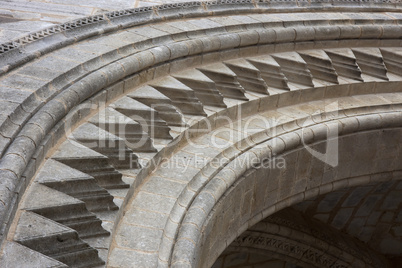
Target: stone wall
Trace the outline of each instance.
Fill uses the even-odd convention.
[[[31,263],[31,258],[15,258],[22,252],[39,263],[55,267],[107,265],[111,267],[210,267],[231,242],[250,227],[281,209],[343,189],[400,179],[400,156],[401,92],[401,50],[400,4],[396,2],[298,2],[264,1],[225,2],[193,2],[111,12],[61,24],[1,46],[0,79],[5,110],[0,124],[2,225],[4,266]],[[311,150],[320,151],[335,140],[339,144],[336,164],[331,154],[323,158],[311,155]],[[281,157],[285,158],[286,168],[262,168],[263,164]]]

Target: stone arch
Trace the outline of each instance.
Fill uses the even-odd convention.
[[[297,182],[296,172],[290,175],[274,172],[273,179],[263,171],[261,175],[255,175],[256,171],[243,166],[231,165],[230,169],[236,172],[224,169],[210,179],[209,183],[204,187],[194,199],[180,227],[176,244],[173,253],[172,266],[184,261],[194,266],[200,265],[192,260],[203,260],[205,267],[212,266],[214,253],[218,255],[235,238],[247,228],[275,212],[313,196],[326,193],[344,187],[391,179],[399,180],[399,176],[394,177],[393,171],[401,170],[396,161],[396,166],[388,167],[384,170],[367,170],[374,164],[365,158],[366,151],[359,152],[359,148],[354,152],[358,159],[368,161],[360,163],[362,174],[356,168],[356,174],[330,178],[337,173],[337,168],[341,171],[351,161],[348,159],[343,161],[334,169],[324,176],[324,169],[316,170],[309,179],[315,180],[314,175],[323,178],[311,184]],[[244,190],[236,191],[236,187],[247,188],[247,180],[253,181],[254,186],[251,190],[253,198],[258,205],[249,204],[252,208],[249,213],[241,215],[227,215],[223,212],[235,213],[236,199],[232,195],[241,192],[248,192]],[[359,125],[363,133],[359,135],[358,127],[352,127],[345,122],[341,124],[348,130],[355,129],[358,133],[342,133],[339,146],[345,148],[354,148],[353,139],[356,143],[370,133],[368,128],[364,127],[364,123],[357,120],[353,123]],[[267,150],[283,150],[282,153],[289,157],[296,159],[295,152],[301,142],[296,139],[301,136],[291,132],[284,134],[286,138],[282,138],[283,142],[275,146],[269,146]],[[260,149],[255,154],[252,149],[248,153],[264,157],[268,154]],[[318,127],[314,125],[315,133],[325,132],[327,126]],[[197,241],[192,254],[190,250],[193,245],[187,241]],[[393,139],[382,139],[392,142],[385,147],[391,148],[394,141]],[[374,135],[385,132],[381,127]],[[203,212],[204,217],[200,219],[200,207]],[[396,155],[400,155],[399,149],[395,147]],[[340,151],[340,157],[344,156],[346,152]],[[206,259],[211,259],[212,263],[205,263]],[[301,188],[298,190],[294,189],[288,185]],[[373,120],[366,117],[372,125]],[[384,115],[383,122],[388,121]],[[379,144],[371,143],[374,147]],[[291,152],[288,156],[286,150]],[[295,163],[288,160],[287,163]],[[197,209],[199,213],[193,213]],[[242,221],[242,217],[248,218]],[[240,156],[233,161],[239,160]],[[255,187],[259,184],[261,188]],[[271,199],[266,200],[269,195]],[[196,251],[201,250],[202,254]],[[261,209],[264,205],[268,206]]]
[[[1,81],[13,87],[30,85],[33,93],[13,108],[2,126],[2,157],[0,164],[5,186],[2,190],[4,230],[8,230],[13,218],[12,231],[8,233],[7,251],[24,244],[26,252],[33,249],[52,258],[58,255],[45,248],[35,248],[36,238],[24,228],[26,222],[33,221],[39,226],[48,224],[86,249],[89,257],[88,265],[100,264],[94,246],[84,246],[80,239],[111,233],[113,239],[109,256],[109,266],[149,265],[165,267],[172,263],[178,266],[177,253],[183,245],[173,242],[178,233],[178,241],[194,232],[179,222],[193,219],[190,210],[206,189],[216,189],[220,195],[224,189],[215,176],[221,172],[208,165],[197,173],[188,172],[176,181],[155,178],[164,162],[176,155],[185,160],[190,144],[183,137],[201,140],[207,131],[225,128],[226,119],[234,120],[242,116],[252,117],[280,109],[287,119],[281,124],[275,146],[268,147],[278,153],[298,145],[300,133],[291,129],[306,120],[310,132],[306,134],[307,140],[319,141],[327,127],[342,126],[343,134],[356,132],[400,127],[400,63],[393,58],[399,59],[400,33],[398,14],[377,14],[378,10],[384,12],[399,11],[399,6],[393,3],[379,4],[373,2],[371,7],[352,7],[355,12],[375,13],[376,19],[345,17],[338,12],[352,8],[336,1],[334,8],[318,1],[301,6],[294,2],[289,3],[298,19],[273,13],[289,12],[289,6],[279,2],[260,2],[256,4],[247,1],[241,6],[214,2],[177,5],[174,12],[170,6],[120,11],[60,26],[32,39],[42,38],[49,43],[27,40],[2,46],[5,62],[1,72],[7,73]],[[111,122],[94,119],[94,115],[103,110],[129,117],[140,114],[146,117],[149,110],[158,115],[158,120],[130,121],[133,141],[137,134],[146,136],[145,150],[149,153],[157,151],[156,155],[146,156],[138,149],[136,158],[126,142],[108,128],[99,130],[101,125],[109,126]],[[256,160],[269,152],[254,146],[273,135],[261,130],[216,153],[223,163],[247,156]],[[136,222],[140,216],[136,214],[129,219],[137,224],[125,225],[128,216],[145,195],[161,197],[159,203],[166,201],[165,210],[142,215],[147,217],[158,216],[163,226],[156,228],[147,222]],[[67,170],[79,177],[93,195],[90,202],[71,189],[63,188],[45,173],[58,168]],[[128,187],[121,174],[135,179],[126,197],[119,196],[122,208],[116,219],[104,220],[114,226],[107,231],[102,228],[99,216],[88,213],[117,209],[110,193],[121,194],[115,189]],[[53,215],[57,206],[67,214],[69,205],[90,219],[94,228],[66,229],[74,225]],[[183,16],[190,20],[194,30],[168,27],[163,31],[141,25],[145,22],[175,21]],[[52,207],[34,207],[28,202],[46,193],[50,196],[61,196],[62,191],[73,197],[64,196],[65,203]],[[143,131],[144,124],[153,124],[166,132],[164,137],[175,135],[171,147],[162,142],[153,147],[151,141],[159,138]],[[137,227],[136,236],[146,229],[151,230],[152,241],[144,243],[145,250],[122,235]],[[35,81],[29,73],[40,64],[51,64],[56,58],[64,68],[61,74],[44,71]],[[339,100],[344,103],[340,109],[330,109],[325,113],[304,112],[303,103],[325,109],[325,100]],[[95,131],[105,140],[118,145],[106,149],[98,147],[89,148],[85,143],[92,140]],[[143,167],[139,173],[123,171],[131,163],[118,161],[118,151],[121,147],[124,155],[133,157],[136,167]],[[151,107],[155,100],[183,110],[184,116],[169,117],[174,111]],[[332,11],[309,26],[311,11]],[[74,63],[61,59],[70,48],[78,53]],[[248,23],[236,21],[230,13],[233,9],[249,18]],[[203,74],[203,79],[188,79],[183,69]],[[73,144],[80,151],[80,159],[70,157]],[[235,180],[248,170],[244,167],[227,179]],[[67,258],[61,261],[73,266],[78,258]],[[199,92],[199,84],[213,87],[207,92]],[[38,240],[54,241],[55,236],[46,234]],[[60,48],[74,41],[80,41],[76,47]],[[217,68],[230,68],[226,73],[217,75]],[[100,193],[104,207],[94,204]],[[198,263],[190,253],[187,265]],[[24,66],[35,55],[46,55]],[[269,57],[267,62],[257,60],[256,55]],[[342,47],[343,51],[328,51],[328,47]],[[96,55],[87,55],[89,49],[100,50]],[[196,184],[206,183],[205,178],[213,178],[204,188]],[[346,115],[342,118],[333,117],[338,110]],[[152,198],[140,204],[152,207]],[[181,120],[190,126],[181,130]],[[187,118],[198,113],[207,117]],[[103,181],[104,177],[113,178],[113,183]],[[151,191],[172,190],[162,194]],[[212,205],[204,199],[200,205]],[[24,53],[17,53],[23,43]],[[321,121],[324,114],[329,122]],[[267,84],[276,89],[270,92]],[[96,36],[91,40],[83,40],[90,36]],[[140,89],[148,95],[139,95]],[[212,19],[203,22],[204,16]],[[290,199],[282,203],[284,208]],[[158,187],[151,190],[152,183]],[[103,250],[103,257],[109,253]]]
[[[374,267],[386,267],[390,265],[390,261],[373,251],[360,241],[335,230],[327,228],[328,226],[319,224],[291,209],[285,209],[265,219],[251,227],[237,238],[225,251],[234,253],[237,252],[244,252],[270,256],[295,265],[305,266],[338,267],[363,266]],[[219,261],[213,265],[219,267]]]
[[[400,225],[398,220],[392,222],[393,210],[401,203],[400,198],[393,199],[395,203],[389,207],[385,205],[398,190],[398,186],[401,182],[397,180],[391,180],[377,183],[371,182],[362,186],[355,186],[321,195],[320,198],[315,198],[302,202],[291,208],[283,209],[250,227],[231,243],[213,267],[229,266],[241,263],[245,265],[253,265],[260,262],[275,263],[275,257],[290,263],[302,266],[338,266],[342,267],[357,266],[368,266],[375,267],[398,266],[399,261],[397,255],[386,259],[375,252],[381,252],[386,256],[398,250],[400,241],[397,230]],[[382,174],[384,178],[392,174]],[[344,212],[354,210],[349,214]],[[390,224],[388,229],[383,227]],[[368,220],[362,220],[365,216]],[[311,242],[303,245],[307,241]]]

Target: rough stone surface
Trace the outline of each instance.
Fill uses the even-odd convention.
[[[0,100],[4,107],[0,117],[1,159],[0,208],[2,248],[0,266],[7,266],[19,252],[46,266],[90,267],[105,264],[110,267],[230,267],[237,265],[291,267],[295,265],[321,267],[392,267],[401,263],[401,228],[400,205],[402,100],[401,93],[401,7],[399,3],[370,1],[364,3],[339,1],[325,2],[267,1],[253,2],[248,0],[243,3],[228,2],[192,2],[101,13],[119,8],[122,2],[88,2],[84,5],[70,2],[7,2],[0,10],[15,8],[0,26],[0,35],[9,32],[29,32],[37,26],[17,21],[16,14],[25,13],[27,19],[45,22],[40,27],[71,17],[93,15],[46,29],[0,47]],[[37,14],[35,18],[27,16],[30,10]],[[22,267],[29,260],[21,259]]]

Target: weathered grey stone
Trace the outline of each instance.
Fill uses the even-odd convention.
[[[127,188],[130,186],[122,181],[122,175],[113,168],[108,162],[107,157],[92,150],[76,142],[68,140],[61,145],[59,150],[54,154],[52,158],[61,162],[73,168],[77,169],[94,177],[97,181],[100,186],[107,189],[116,189]]]
[[[255,66],[260,70],[261,74],[261,78],[263,78],[269,87],[275,87],[282,89],[288,90],[289,89],[287,85],[287,79],[282,72],[280,67],[278,63],[271,57],[270,56],[266,56],[264,57],[260,57],[248,58],[249,62]]]
[[[0,97],[2,100],[17,103],[22,103],[31,93],[31,92],[23,90],[17,90],[14,88],[7,87],[5,86],[1,86],[0,89]]]
[[[146,227],[162,229],[165,227],[166,221],[168,216],[165,214],[143,210],[136,208],[126,216],[125,220],[126,220],[128,224],[140,225]]]
[[[84,203],[84,202],[42,185],[37,184],[32,188],[36,190],[30,191],[30,197],[32,197],[34,201],[24,205],[26,209],[65,225],[77,231],[82,238],[89,237],[93,237],[109,235],[109,233],[102,228],[100,220],[93,214],[88,211]]]
[[[17,74],[4,78],[0,80],[0,85],[1,85],[12,88],[17,89],[28,91],[35,91],[40,88],[46,85],[48,81],[46,81],[31,77],[19,75],[20,74]]]
[[[88,123],[83,125],[78,128],[70,135],[70,139],[75,140],[88,147],[94,150],[107,156],[109,161],[114,167],[119,168],[139,168],[138,160],[138,156],[134,154],[131,150],[126,147],[124,140],[113,134],[95,126],[95,125]]]
[[[280,28],[278,29],[274,29],[276,38],[275,41],[281,43],[290,42],[294,41],[296,37],[296,33],[294,29],[292,28]]]
[[[103,129],[113,134],[118,136],[124,140],[126,146],[135,152],[155,152],[156,150],[153,146],[152,142],[149,137],[148,134],[143,131],[140,124],[132,120],[128,117],[122,114],[111,108],[109,108],[95,116],[90,119],[90,122]]]
[[[142,244],[143,239],[124,238],[125,243],[134,250],[123,250],[115,243],[108,262],[111,267],[131,266],[148,267],[160,263],[161,267],[210,266],[231,241],[266,216],[308,198],[317,199],[320,204],[341,187],[350,189],[378,181],[389,181],[398,177],[392,171],[401,169],[399,141],[399,92],[392,96],[384,96],[389,92],[397,92],[400,85],[398,69],[398,53],[391,50],[399,45],[397,4],[368,2],[364,7],[352,2],[278,2],[261,3],[194,3],[119,11],[80,20],[20,41],[13,50],[20,49],[23,42],[30,43],[24,47],[38,56],[70,43],[73,35],[78,44],[40,58],[33,64],[2,77],[6,80],[20,76],[28,79],[14,85],[32,87],[32,92],[24,99],[24,94],[5,96],[10,101],[1,117],[4,145],[13,142],[0,162],[0,167],[16,177],[4,174],[2,200],[6,204],[0,212],[11,222],[16,209],[9,210],[6,205],[18,203],[17,193],[26,201],[32,189],[47,193],[52,208],[39,208],[39,212],[53,217],[72,208],[74,221],[80,218],[76,213],[86,216],[85,203],[56,194],[35,181],[24,196],[23,191],[36,170],[41,177],[44,171],[53,171],[42,183],[72,194],[106,193],[96,183],[111,190],[123,212],[116,218],[103,212],[104,228],[112,231],[114,222],[122,223],[113,230],[120,235],[135,229],[133,236],[138,237],[147,228],[159,234]],[[148,144],[141,150],[153,149],[151,139],[160,153],[141,153],[139,163],[150,163],[140,171],[126,170],[122,172],[131,178],[123,183],[121,174],[108,164],[107,157],[70,141],[59,145],[72,125],[81,140],[98,140],[100,131],[109,142],[126,145],[121,136],[109,127],[116,122],[92,115],[104,109],[98,101],[111,102],[130,91],[130,96],[119,100],[106,109],[115,116],[120,112],[132,118],[127,123],[129,130],[139,138],[143,127],[149,133]],[[397,208],[392,203],[399,195],[390,193],[382,209],[393,208],[377,219],[380,235],[372,236],[374,226],[362,226],[368,219],[366,198],[359,208],[350,207],[340,208],[346,196],[328,211],[314,213],[314,205],[304,212],[307,217],[328,221],[327,227],[339,227],[383,250],[392,250],[396,240],[388,236],[401,233],[396,227],[393,234],[388,233]],[[353,245],[354,253],[322,242],[325,254],[318,253],[324,264],[362,267],[369,262],[372,267],[386,267],[382,261],[376,262],[355,239],[348,237],[342,244]],[[326,130],[340,129],[339,164],[333,167],[312,156],[305,150],[300,154],[300,128],[305,128],[304,121],[308,124],[305,140],[311,149],[323,153],[326,145]],[[281,153],[268,163],[285,156],[288,167],[259,172],[244,159],[257,160],[272,152]],[[237,119],[255,120],[258,111],[264,112],[265,119],[276,121],[273,125],[244,129],[245,124],[239,124],[239,131],[225,125]],[[289,243],[294,240],[316,245],[316,241],[286,227],[286,222],[281,222],[281,230]],[[301,256],[318,256],[311,246],[305,251],[287,244],[283,247],[296,250],[280,255],[287,257],[302,252]],[[219,144],[229,148],[225,151],[210,142],[215,130],[236,131],[233,138],[227,134],[219,135]],[[91,244],[102,248],[102,256],[106,257],[109,240],[90,238]],[[52,157],[96,179],[50,160],[42,167],[42,161],[53,152],[51,146],[57,151]],[[13,63],[0,71],[5,72],[22,64],[29,55],[22,53]],[[89,98],[94,107],[80,111],[76,106]],[[193,105],[183,117],[176,112],[189,102]],[[171,168],[161,168],[163,163],[172,164],[176,161],[189,160]],[[157,103],[174,104],[175,108],[152,108]],[[326,99],[337,102],[339,106],[326,109]],[[198,225],[181,224],[186,215]],[[75,225],[81,235],[88,236],[84,227]],[[207,162],[214,159],[222,162],[215,168]],[[47,73],[39,62],[52,64]],[[89,216],[95,227],[90,230],[97,230],[99,221]],[[377,76],[388,69],[392,69],[384,79]],[[185,240],[175,240],[178,229]],[[133,223],[126,218],[135,209]],[[391,48],[388,53],[378,50],[380,46]],[[329,256],[342,256],[343,264]],[[112,158],[116,155],[104,149],[104,154]],[[149,126],[157,126],[158,134],[153,133]],[[52,65],[65,64],[54,72]],[[255,145],[268,140],[263,149]],[[69,59],[67,53],[81,51]],[[189,123],[190,129],[186,132],[183,122]],[[396,11],[394,15],[383,15],[390,10]],[[6,95],[11,85],[3,85]],[[208,198],[206,188],[214,195]],[[86,123],[89,118],[96,127]],[[153,253],[138,252],[139,248]],[[79,40],[94,37],[84,43]],[[174,78],[164,76],[174,72]],[[152,226],[151,220],[161,220]],[[47,202],[39,195],[42,205]],[[156,89],[143,83],[157,85]],[[186,75],[179,72],[188,68]],[[270,93],[268,98],[259,93]],[[191,18],[184,23],[182,17]],[[59,177],[57,172],[68,174]],[[38,81],[47,82],[42,87]],[[335,47],[346,48],[331,51]],[[171,135],[176,138],[170,143]]]
[[[19,221],[15,236],[15,240],[23,245],[68,265],[68,266],[87,265],[100,265],[104,263],[98,256],[97,251],[89,246],[80,239],[75,231],[31,212],[24,212]],[[52,242],[53,248],[49,249],[46,244]],[[77,247],[81,249],[81,251],[76,251]]]
[[[307,67],[307,65],[300,55],[296,53],[292,52],[293,53],[286,53],[276,54],[272,55],[277,62],[278,62],[281,67],[281,69],[289,81],[295,83],[301,84],[307,86],[313,86],[312,81],[312,76],[310,72]]]
[[[119,112],[131,118],[131,119],[140,123],[144,131],[148,133],[151,138],[155,137],[160,138],[170,139],[169,128],[164,120],[160,119],[158,112],[154,109],[147,106],[131,98],[125,97],[120,99],[110,106]]]
[[[237,79],[236,74],[223,64],[221,62],[220,64],[216,64],[205,66],[199,69],[202,73],[215,82],[217,88],[221,93],[225,97],[238,99],[243,100],[248,100],[244,95],[245,90],[239,83]]]
[[[177,198],[183,189],[184,184],[173,181],[172,181],[158,177],[152,177],[143,188],[145,191],[166,196],[173,197]]]
[[[332,64],[331,60],[327,54],[323,51],[317,50],[319,51],[306,51],[302,53],[299,53],[306,62],[308,67],[312,74],[314,78],[316,78],[333,83],[337,84],[339,83],[337,78],[338,76]]]
[[[158,250],[158,245],[155,243],[153,243],[153,240],[160,240],[162,236],[162,230],[151,228],[147,228],[135,226],[128,228],[128,225],[126,231],[124,226],[121,231],[116,235],[116,242],[119,246],[136,250],[148,252],[154,252]]]
[[[36,181],[49,187],[67,194],[81,200],[81,201],[85,202],[87,208],[91,211],[116,210],[117,206],[113,202],[113,197],[104,189],[98,186],[94,178],[86,174],[53,160],[48,160],[46,163],[46,167],[41,170],[36,177]]]
[[[247,61],[245,59],[236,60],[226,61],[225,63],[231,70],[237,74],[237,78],[239,82],[242,86],[248,90],[260,93],[266,94],[268,87],[264,81],[261,77],[260,71]]]
[[[168,97],[169,97],[176,106],[176,109],[179,109],[181,113],[193,115],[204,115],[205,113],[203,110],[202,104],[200,103],[193,90],[188,87],[176,79],[169,76],[161,80],[152,83],[151,86],[155,88]]]
[[[108,264],[112,267],[122,267],[126,266],[127,267],[135,265],[146,267],[151,267],[156,265],[157,263],[158,256],[154,253],[148,253],[136,251],[132,251],[118,248],[113,249],[113,255],[110,259]]]
[[[195,69],[193,70],[189,70],[185,72],[181,72],[178,74],[173,76],[181,82],[187,86],[194,90],[196,96],[204,105],[208,105],[222,107],[227,107],[223,102],[223,98],[219,91],[215,88],[215,83],[201,72]]]
[[[357,62],[363,73],[378,78],[385,80],[389,80],[386,74],[387,72],[386,68],[382,59],[380,50],[375,48],[363,48],[361,49],[353,50],[354,55],[355,54]]]
[[[46,256],[36,251],[30,249],[17,243],[13,242],[7,242],[4,249],[2,257],[0,261],[2,267],[9,268],[17,266],[22,268],[36,266],[44,266],[53,268],[54,267],[68,267],[68,266],[60,262]]]
[[[385,48],[386,49],[381,49],[381,53],[383,56],[384,61],[388,71],[396,74],[400,74],[401,72],[400,60],[402,53],[401,55],[401,51],[396,50],[392,50]]]
[[[172,198],[170,198],[154,194],[142,192],[140,192],[133,204],[139,208],[142,209],[148,209],[151,205],[154,209],[155,208],[154,212],[164,213],[164,211],[170,210],[173,206],[175,200]]]
[[[363,81],[361,77],[361,71],[359,67],[356,63],[356,59],[353,53],[350,49],[329,49],[331,50],[326,50],[326,52],[331,59],[334,67],[338,74],[346,77],[354,79],[359,81]]]
[[[168,125],[173,126],[182,126],[185,124],[183,120],[182,115],[176,107],[174,102],[169,98],[153,87],[149,86],[144,86],[127,95],[130,97],[156,110],[161,119],[165,120]]]

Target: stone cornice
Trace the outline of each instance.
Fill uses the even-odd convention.
[[[397,12],[401,10],[401,1],[397,0],[380,1],[376,0],[354,1],[334,0],[330,1],[320,0],[309,1],[285,0],[228,0],[224,1],[205,1],[167,4],[151,7],[145,7],[115,11],[93,16],[86,17],[46,28],[0,45],[0,75],[5,73],[31,60],[55,50],[72,44],[90,37],[113,32],[131,27],[170,20],[239,14],[270,13],[315,12],[319,11],[340,12]]]

